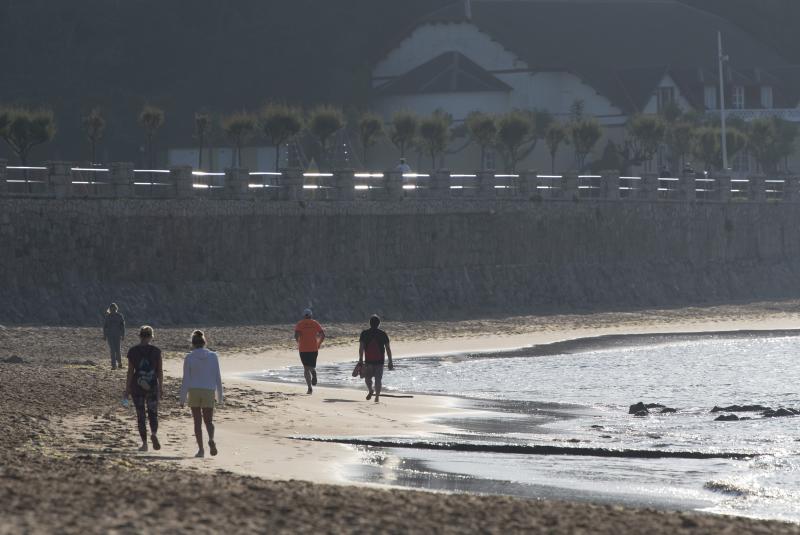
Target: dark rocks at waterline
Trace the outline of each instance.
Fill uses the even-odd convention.
[[[642,402],[629,406],[629,414],[640,417],[649,415],[651,409],[661,409],[659,414],[677,413],[676,409],[668,407],[662,404],[654,403],[646,404]]]
[[[649,412],[649,409],[662,408],[666,407],[663,405],[654,403],[646,404],[642,402],[635,403],[637,404],[629,406],[629,414],[634,414],[638,412],[645,411]]]
[[[721,421],[725,422],[732,421],[740,421],[748,420],[752,419],[748,417],[743,417],[741,418],[738,416],[734,414],[728,414],[726,415],[721,415],[717,417],[714,421]]]
[[[731,406],[724,407],[714,406],[711,411],[712,413],[723,412],[762,412],[772,410],[770,407],[759,405],[729,405]]]
[[[795,416],[800,415],[800,410],[788,408],[780,408],[776,410],[768,410],[763,412],[762,414],[764,418],[787,417]]]
[[[789,408],[780,408],[776,410],[770,409],[765,410],[760,414],[765,418],[791,417],[800,415],[800,410]],[[734,414],[719,415],[714,421],[743,421],[750,420],[753,418],[747,417],[740,417]]]
[[[639,403],[634,404],[629,407],[629,414],[637,415],[637,413],[641,413],[644,412],[645,414],[649,413],[649,412],[646,405],[642,402],[637,402]]]
[[[5,359],[4,358],[2,362],[10,364],[19,364],[24,363],[24,360],[20,357],[16,355],[12,355],[12,356]]]

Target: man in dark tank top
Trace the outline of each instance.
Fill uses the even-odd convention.
[[[388,369],[393,371],[392,354],[388,336],[383,330],[379,329],[380,319],[376,314],[370,318],[370,328],[361,332],[359,348],[359,361],[363,366],[363,375],[369,391],[366,399],[370,400],[374,394],[374,403],[379,402],[382,384],[382,379],[385,360],[388,355]],[[373,378],[375,384],[373,390]]]

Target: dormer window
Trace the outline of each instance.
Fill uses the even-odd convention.
[[[765,109],[771,109],[774,107],[773,94],[773,88],[770,86],[761,86],[761,107]]]
[[[713,110],[718,109],[717,98],[717,93],[718,89],[714,86],[705,86],[704,91],[704,98],[705,108],[708,110]]]
[[[674,87],[659,87],[657,95],[657,104],[659,112],[664,111],[671,103],[675,102],[675,92]]]
[[[745,88],[742,86],[733,86],[732,107],[734,109],[745,109]]]

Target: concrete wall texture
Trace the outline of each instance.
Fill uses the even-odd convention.
[[[731,202],[727,203],[487,200],[448,199],[387,202],[355,201],[318,202],[186,199],[149,200],[123,199],[0,199],[0,323],[95,324],[108,302],[117,301],[131,323],[180,324],[295,321],[304,307],[311,305],[322,320],[362,320],[375,311],[390,320],[458,317],[679,305],[758,299],[797,297],[800,292],[800,211],[796,203]]]

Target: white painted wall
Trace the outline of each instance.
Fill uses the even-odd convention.
[[[410,110],[420,115],[429,115],[438,109],[451,114],[456,121],[463,121],[469,113],[478,110],[494,114],[501,114],[507,112],[511,107],[510,94],[503,92],[475,92],[469,93],[407,95],[390,96],[374,102],[374,109],[383,115],[386,121],[390,123],[393,113],[404,110]]]
[[[375,66],[373,73],[374,84],[379,85],[384,82],[381,78],[400,76],[448,51],[458,51],[488,71],[497,70],[528,69],[527,64],[496,42],[488,35],[479,31],[477,27],[468,23],[452,23],[450,24],[428,24],[416,28],[408,38],[403,41]]]
[[[503,95],[487,93],[423,95],[377,99],[372,105],[387,118],[398,109],[408,109],[424,114],[442,108],[453,114],[455,120],[462,120],[472,111],[478,110],[490,113],[504,113],[513,109],[544,109],[556,115],[567,116],[575,99],[583,100],[587,114],[597,116],[604,124],[618,124],[625,120],[621,111],[574,74],[566,72],[530,72],[528,65],[470,23],[430,24],[418,28],[377,64],[373,72],[373,85],[378,86],[392,78],[398,77],[446,52],[453,51],[460,52],[510,86],[512,91]],[[511,70],[518,72],[497,72]]]
[[[668,75],[665,75],[655,89],[649,101],[643,109],[644,114],[658,114],[658,98],[657,94],[658,88],[667,87],[673,88],[676,96],[676,101],[682,110],[691,110],[692,106],[681,93],[679,88],[672,78]]]

